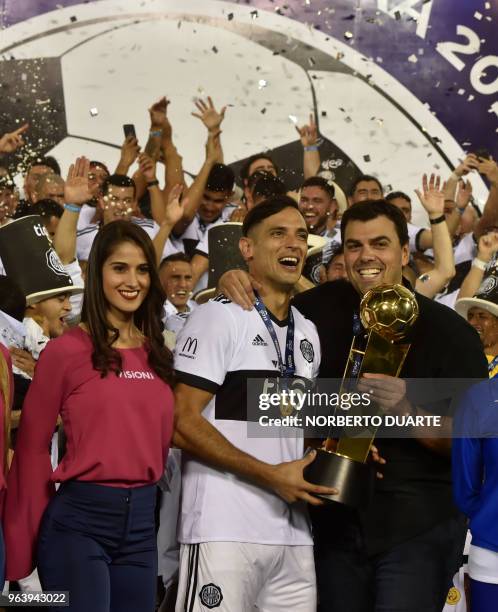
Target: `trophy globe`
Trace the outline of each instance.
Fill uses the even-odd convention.
[[[401,284],[394,285],[381,285],[370,290],[364,295],[360,304],[360,316],[362,324],[367,330],[375,332],[387,340],[393,342],[402,340],[410,328],[416,321],[419,311],[417,302],[413,293]]]

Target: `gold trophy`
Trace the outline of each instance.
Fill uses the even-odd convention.
[[[409,329],[415,322],[418,316],[418,305],[414,294],[402,285],[381,285],[370,290],[363,296],[360,305],[360,318],[364,327],[368,332],[366,343],[362,334],[356,335],[353,340],[343,377],[340,394],[350,393],[352,388],[363,373],[380,373],[392,376],[398,376],[410,347],[404,340]],[[337,443],[328,437],[323,448],[317,449],[317,458],[305,469],[304,476],[309,482],[338,489],[339,493],[333,496],[319,495],[324,499],[359,508],[367,506],[372,494],[375,480],[375,469],[367,460],[376,432],[375,426],[345,428],[343,434]],[[366,407],[353,408],[348,411],[349,415],[372,416],[379,414],[378,407],[373,403]]]

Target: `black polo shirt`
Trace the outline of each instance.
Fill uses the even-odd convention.
[[[428,449],[415,439],[378,439],[376,445],[387,462],[383,469],[384,479],[377,481],[373,500],[368,510],[362,516],[340,504],[332,504],[312,511],[316,545],[338,545],[348,535],[348,527],[359,520],[362,524],[368,552],[375,555],[428,530],[458,512],[453,504],[451,480],[451,459]],[[479,337],[473,328],[456,312],[417,293],[419,316],[410,333],[411,347],[400,374],[404,378],[487,378],[487,364]],[[354,312],[359,310],[360,296],[348,281],[332,281],[295,296],[293,303],[305,316],[315,323],[320,338],[322,355],[320,378],[342,378],[353,337],[352,324]]]

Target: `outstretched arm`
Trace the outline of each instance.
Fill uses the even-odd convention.
[[[301,127],[296,126],[296,130],[300,137],[301,142],[303,146],[303,167],[304,179],[316,176],[320,169],[320,157],[318,147],[318,128],[313,114],[310,113],[309,124]]]
[[[423,190],[416,190],[419,199],[431,220],[444,218],[442,222],[431,225],[435,265],[427,280],[417,279],[415,289],[427,297],[432,298],[443,289],[455,273],[455,269],[452,242],[444,217],[444,193],[440,188],[440,177],[431,176],[428,182],[427,175],[423,175]]]
[[[53,242],[54,248],[63,264],[67,265],[74,261],[76,257],[76,245],[77,225],[81,206],[92,197],[89,185],[88,176],[90,168],[90,162],[86,157],[81,157],[76,159],[75,163],[70,166],[64,189],[65,208],[56,230]]]
[[[471,268],[462,283],[457,299],[468,297],[473,297],[477,292],[482,282],[487,265],[491,260],[498,250],[498,232],[491,232],[480,237],[478,244],[477,257],[473,260]]]
[[[183,188],[183,185],[179,184],[179,185],[174,186],[169,195],[169,199],[164,211],[163,220],[160,226],[160,228],[153,240],[153,244],[156,256],[157,265],[160,264],[165,245],[174,226],[182,216],[185,199],[181,202],[180,199]]]

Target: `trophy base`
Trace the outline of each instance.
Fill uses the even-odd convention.
[[[304,476],[307,481],[314,484],[335,488],[340,492],[336,495],[330,495],[312,494],[329,502],[337,502],[358,509],[363,509],[367,507],[372,497],[375,484],[376,471],[374,466],[353,460],[343,455],[321,449],[316,449],[317,453],[315,460],[304,469]]]

